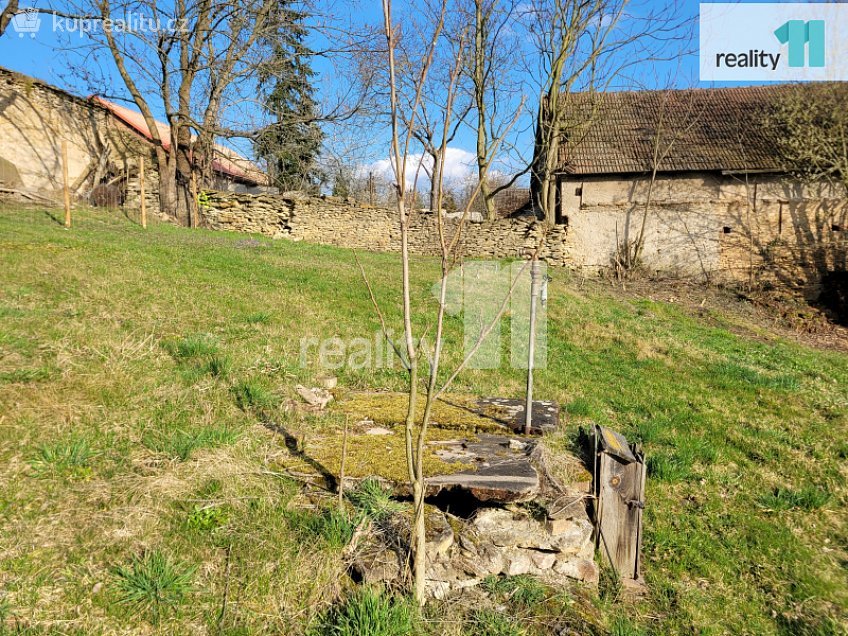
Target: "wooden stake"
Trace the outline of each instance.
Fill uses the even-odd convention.
[[[344,489],[345,467],[347,452],[349,421],[349,416],[345,414],[342,451],[340,462],[339,478],[338,487],[338,499],[339,507],[343,509],[344,503]]]
[[[142,155],[139,160],[139,164],[140,210],[142,228],[147,228],[146,200],[145,199],[145,161]]]
[[[63,140],[62,143],[62,158],[63,180],[64,209],[65,215],[64,224],[66,228],[70,228],[72,223],[71,218],[70,195],[68,169],[68,157],[67,142]]]
[[[192,169],[190,176],[190,192],[191,200],[189,209],[190,219],[190,226],[195,228],[199,226],[198,211],[198,196],[196,184],[196,178],[195,171]]]

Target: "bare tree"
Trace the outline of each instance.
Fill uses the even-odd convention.
[[[453,57],[449,62],[443,105],[428,120],[440,122],[434,129],[440,131],[437,152],[440,164],[436,170],[436,228],[442,277],[438,307],[432,321],[423,331],[414,329],[413,316],[417,314],[412,305],[410,274],[410,223],[418,212],[408,201],[408,185],[415,182],[422,165],[415,146],[416,130],[428,105],[425,95],[433,72],[438,47],[444,43],[445,18],[448,11],[447,0],[423,7],[430,28],[418,33],[425,44],[420,59],[407,58],[402,67],[397,56],[399,27],[393,15],[391,0],[383,0],[384,32],[386,44],[385,65],[389,90],[390,156],[394,177],[394,204],[400,229],[402,275],[403,342],[394,346],[408,373],[408,403],[404,426],[408,477],[412,487],[414,511],[412,536],[414,590],[417,601],[423,605],[425,598],[426,545],[424,516],[425,481],[423,469],[426,439],[434,405],[466,366],[507,308],[510,294],[506,296],[495,320],[483,329],[476,343],[451,373],[446,374],[441,367],[443,348],[448,276],[460,256],[462,231],[479,190],[479,186],[464,208],[458,222],[449,227],[442,213],[444,164],[448,141],[456,116],[456,102],[465,46],[453,47]],[[363,270],[363,274],[384,333],[389,337],[382,311]],[[414,88],[409,101],[401,96],[399,88],[403,84]],[[428,334],[432,334],[433,345],[427,346]],[[497,152],[497,143],[491,153]]]
[[[637,61],[642,64],[663,59],[663,55],[677,55],[680,50],[668,51],[670,46],[691,37],[691,31],[685,28],[689,20],[678,18],[678,6],[674,3],[652,4],[637,0],[531,0],[522,15],[527,24],[537,62],[532,69],[539,91],[533,160],[531,170],[531,197],[549,224],[555,219],[556,198],[555,175],[558,166],[561,143],[571,129],[587,122],[569,120],[568,98],[576,90],[596,91],[604,89]]]
[[[0,15],[0,36],[2,36],[14,16],[18,13],[19,5],[18,0],[8,0]]]
[[[491,147],[500,139],[505,128],[510,125],[516,100],[521,101],[525,82],[517,80],[516,71],[520,66],[521,55],[516,53],[522,50],[516,38],[516,3],[512,0],[474,0],[473,15],[468,18],[473,35],[466,72],[470,80],[475,119],[477,177],[480,182],[480,198],[488,220],[495,219],[495,195],[510,187],[529,170],[529,164],[515,171],[512,176],[494,183],[491,177]]]

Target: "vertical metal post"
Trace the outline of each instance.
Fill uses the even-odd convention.
[[[532,421],[533,389],[533,373],[535,353],[536,335],[536,319],[537,301],[542,280],[541,268],[538,260],[534,258],[531,264],[531,286],[529,328],[528,362],[524,433],[528,435],[531,433]]]

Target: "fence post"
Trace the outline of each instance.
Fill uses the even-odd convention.
[[[64,139],[62,142],[62,159],[63,181],[63,187],[64,211],[65,215],[64,220],[64,224],[66,228],[70,228],[72,223],[71,220],[70,195],[68,171],[68,156],[67,143]]]
[[[139,194],[140,198],[140,211],[142,228],[147,229],[146,201],[145,196],[145,162],[143,154],[139,160],[139,186],[140,190]]]

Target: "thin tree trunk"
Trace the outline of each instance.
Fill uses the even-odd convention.
[[[18,11],[19,4],[17,0],[8,0],[6,6],[0,14],[0,36],[2,36],[14,16]]]

